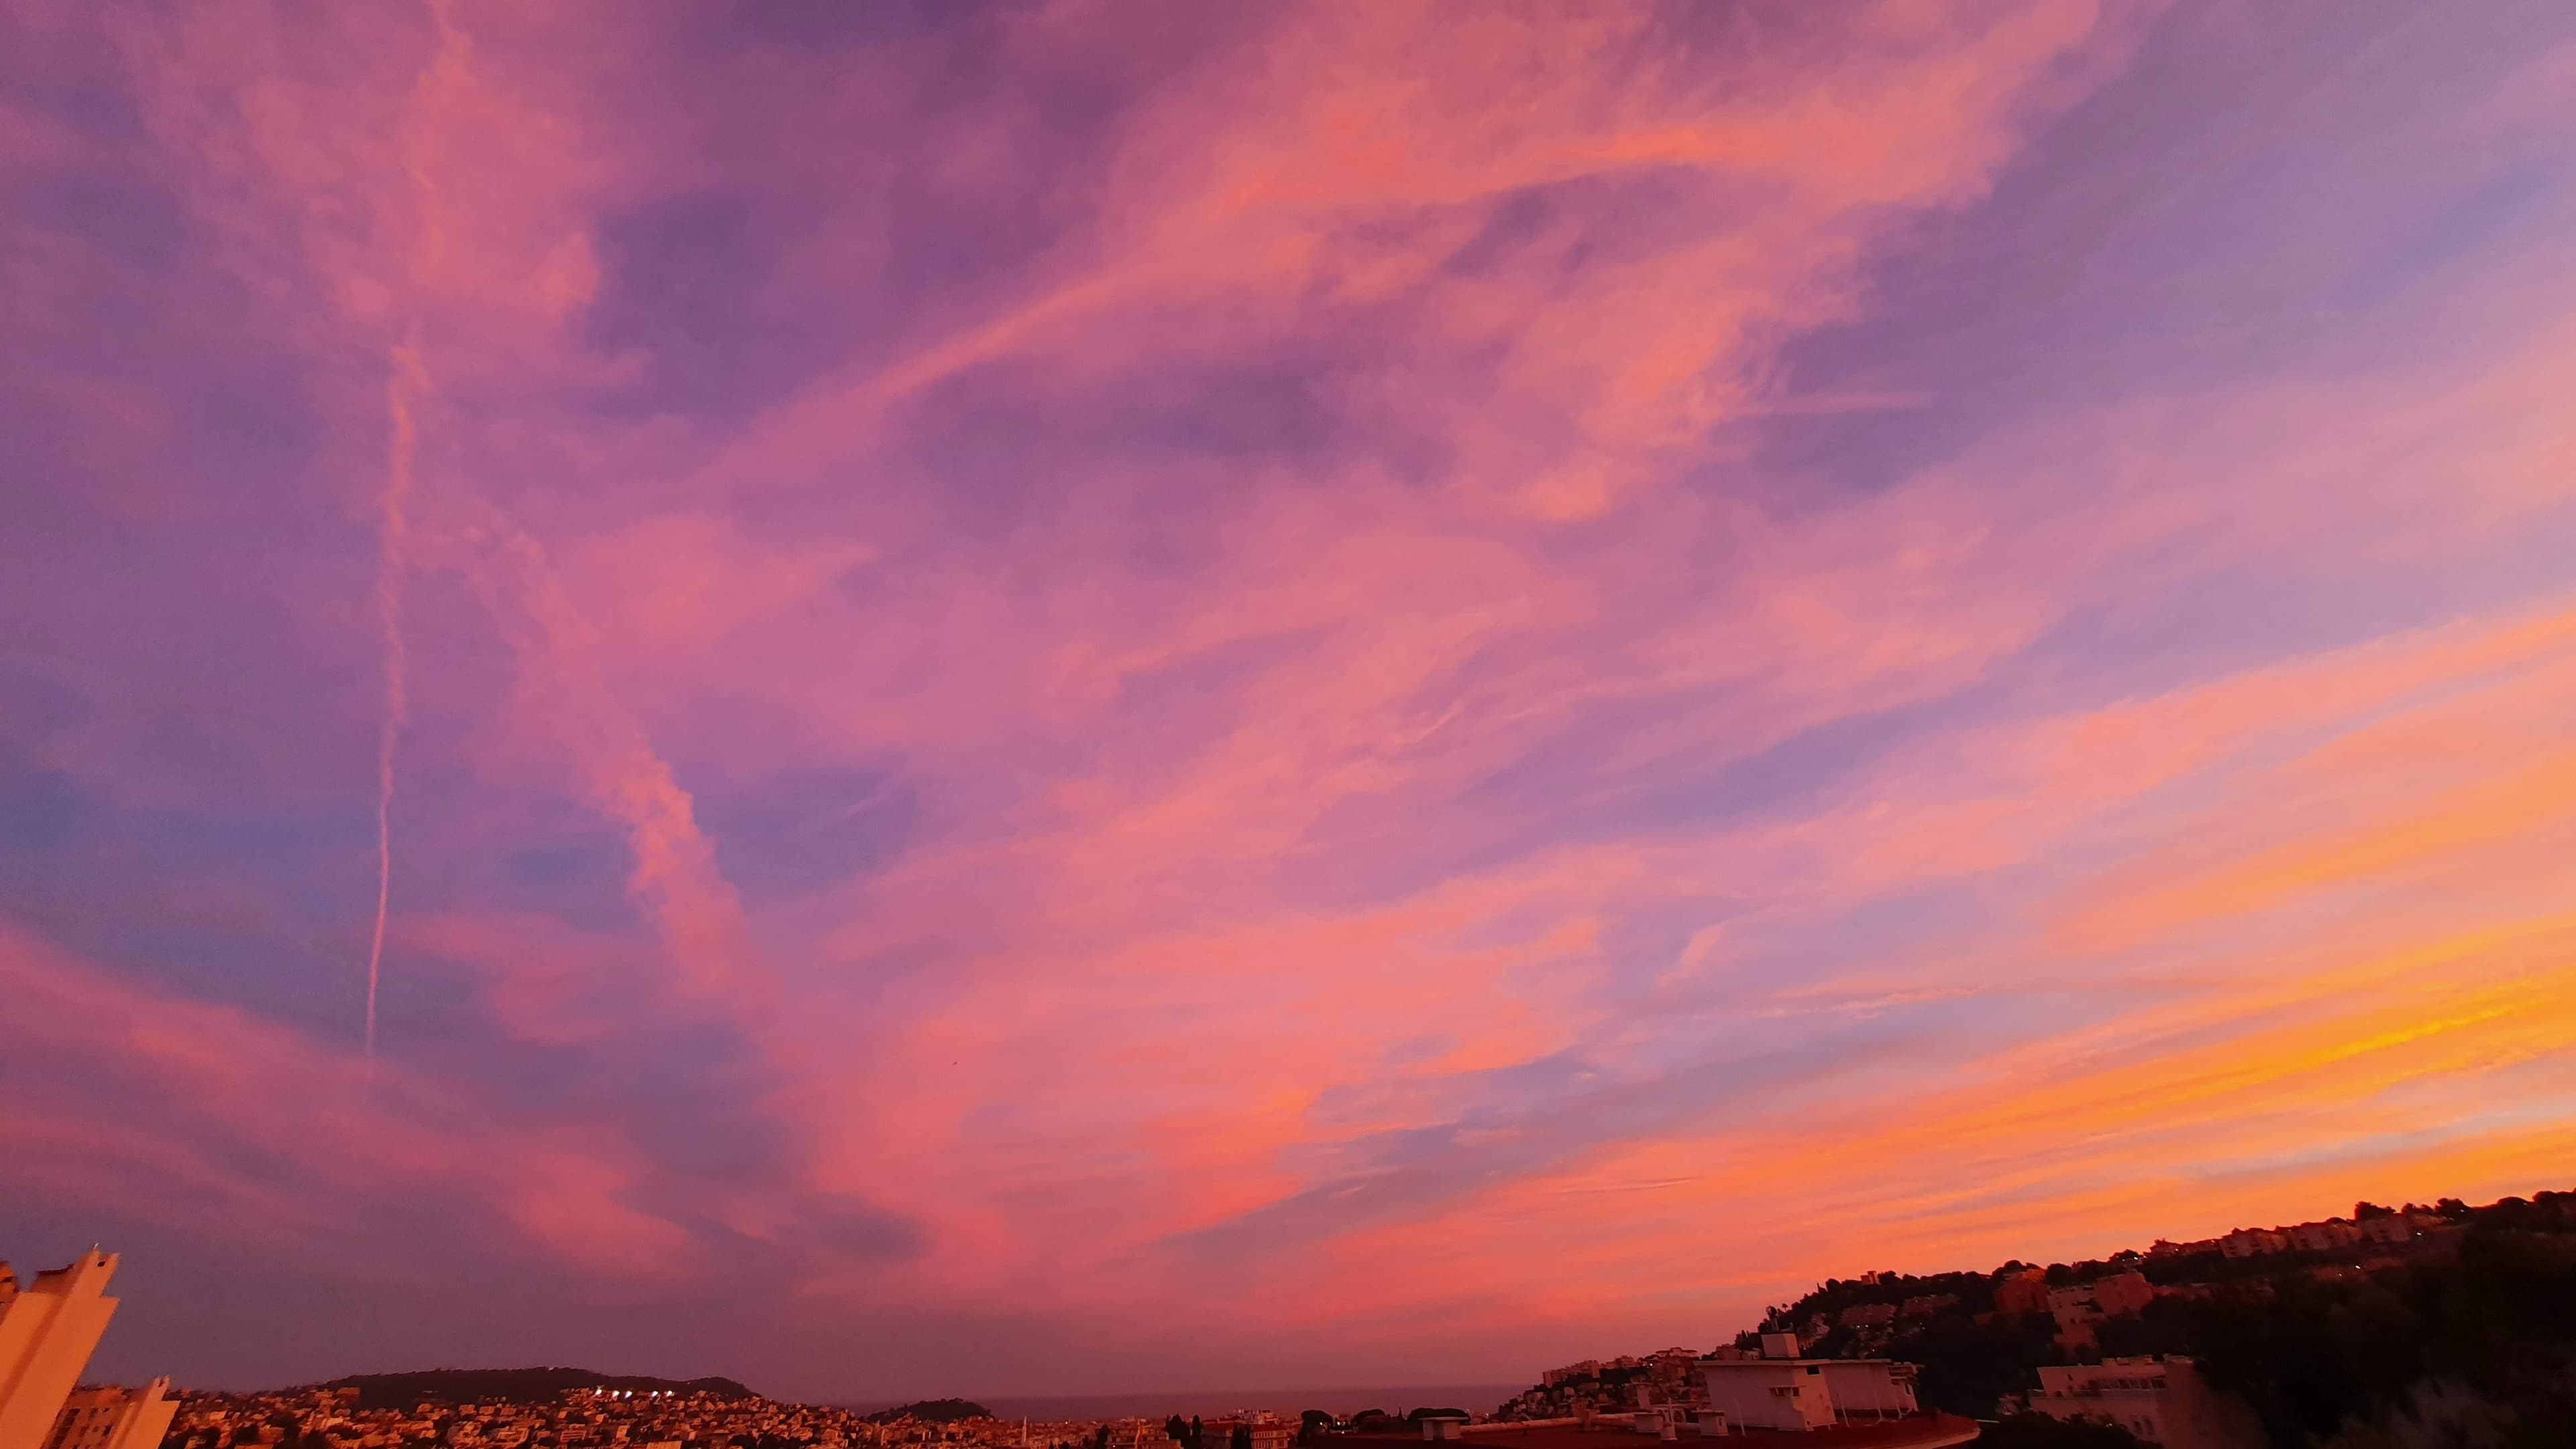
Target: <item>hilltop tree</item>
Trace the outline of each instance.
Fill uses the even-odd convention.
[[[2054,1342],[2054,1321],[2039,1315],[2001,1315],[1982,1324],[1960,1317],[1941,1318],[1897,1337],[1887,1348],[1886,1355],[1922,1366],[1916,1392],[1925,1407],[1980,1418],[1992,1414],[2001,1395],[2036,1388],[2034,1365],[2065,1361]]]

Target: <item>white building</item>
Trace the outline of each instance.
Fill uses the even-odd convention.
[[[1914,1391],[1915,1365],[1884,1360],[1827,1360],[1824,1375],[1838,1423],[1875,1422],[1909,1416],[1919,1411]]]
[[[2154,1449],[2260,1449],[2267,1442],[2249,1406],[2207,1384],[2188,1357],[2174,1356],[2110,1358],[2099,1364],[2039,1367],[2041,1388],[2030,1397],[2029,1410],[2065,1421],[2088,1421],[2121,1427]]]
[[[94,1248],[63,1269],[39,1273],[23,1291],[5,1264],[0,1264],[0,1449],[42,1449],[118,1303],[104,1294],[119,1260]]]
[[[1916,1413],[1911,1366],[1883,1360],[1808,1359],[1801,1357],[1794,1334],[1765,1334],[1762,1358],[1708,1357],[1698,1360],[1697,1373],[1707,1393],[1709,1408],[1732,1429],[1814,1430],[1852,1422],[1873,1422]]]

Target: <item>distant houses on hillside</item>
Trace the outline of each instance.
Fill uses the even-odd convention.
[[[2214,1390],[2197,1358],[2209,1324],[2273,1312],[2301,1313],[2317,1294],[2366,1293],[2459,1271],[2467,1229],[2576,1237],[2576,1194],[2545,1193],[2474,1209],[2449,1198],[2432,1208],[2356,1205],[2352,1214],[2121,1251],[2091,1262],[1914,1275],[1882,1270],[1822,1283],[1793,1303],[1768,1308],[1759,1326],[1705,1356],[1677,1347],[1647,1355],[1584,1360],[1555,1369],[1496,1412],[1496,1425],[1628,1424],[1661,1437],[1788,1431],[1859,1433],[1881,1419],[1928,1420],[1935,1414],[2031,1414],[2118,1426],[2149,1444],[2259,1446],[2248,1406]]]
[[[2149,1251],[2149,1257],[2162,1258],[2214,1252],[2232,1260],[2289,1252],[2326,1252],[2368,1245],[2403,1246],[2426,1236],[2451,1231],[2456,1225],[2452,1217],[2413,1207],[2403,1210],[2382,1210],[2348,1219],[2339,1217],[2272,1228],[2241,1227],[2217,1238],[2186,1242],[2158,1239]]]

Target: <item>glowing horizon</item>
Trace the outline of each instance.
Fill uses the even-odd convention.
[[[117,13],[0,0],[11,522],[0,548],[0,1146],[21,1169],[0,1248],[23,1265],[107,1241],[127,1262],[100,1372],[239,1387],[447,1363],[575,1362],[816,1399],[1521,1379],[1554,1362],[1719,1340],[1821,1277],[2068,1259],[2386,1202],[2576,1185],[2576,279],[2576,13],[2512,2],[2464,18],[2378,2],[2316,19],[2226,3],[1655,7],[690,7],[539,14],[488,4]]]

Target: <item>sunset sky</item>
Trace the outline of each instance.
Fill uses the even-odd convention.
[[[2391,1201],[2576,1187],[2576,15],[2565,0],[1616,4],[70,4],[0,1],[0,1257],[52,1268],[95,1241],[123,1254],[122,1308],[92,1375],[240,1387],[441,1364],[553,1363],[742,1380],[798,1398],[1520,1380],[1573,1357],[1714,1344],[1824,1275],[2067,1258]],[[367,1054],[384,780],[387,910]]]

